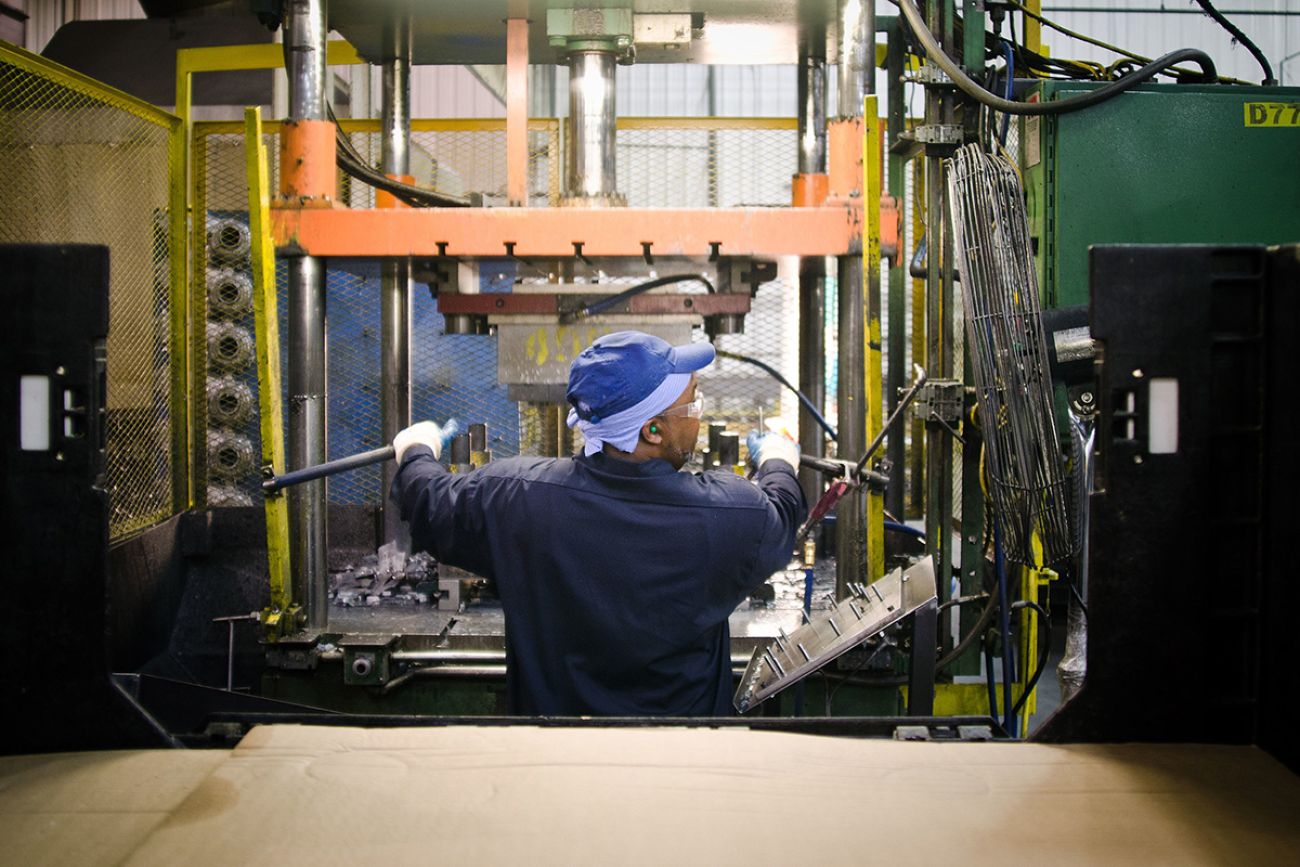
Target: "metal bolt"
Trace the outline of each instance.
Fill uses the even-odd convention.
[[[61,376],[66,373],[66,368],[60,365],[55,370],[56,374]]]
[[[1133,457],[1133,461],[1135,464],[1139,464],[1143,463],[1143,456],[1139,454],[1135,454]]]
[[[1086,405],[1092,404],[1094,400],[1094,395],[1090,392],[1084,391],[1080,396],[1080,402]]]
[[[1144,372],[1140,369],[1134,369],[1131,374],[1134,379],[1140,379],[1144,377]]]

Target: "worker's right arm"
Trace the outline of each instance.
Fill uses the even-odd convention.
[[[490,579],[494,577],[481,500],[481,473],[453,474],[435,459],[433,452],[426,444],[415,444],[406,449],[389,496],[399,507],[401,517],[409,525],[413,549],[431,552],[439,561],[465,569]]]
[[[786,567],[792,556],[795,534],[807,515],[807,506],[794,469],[794,461],[786,460],[783,453],[782,459],[762,461],[753,479],[770,503],[761,536],[754,578],[756,583],[761,583],[777,571]]]

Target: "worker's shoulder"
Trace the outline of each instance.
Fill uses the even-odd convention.
[[[738,507],[766,508],[768,504],[767,495],[755,482],[728,471],[720,470],[696,473],[692,475],[697,489],[702,498],[708,501],[708,505]]]
[[[494,460],[475,471],[475,475],[484,480],[546,480],[568,475],[571,471],[572,460],[568,459],[531,456],[520,456]]]

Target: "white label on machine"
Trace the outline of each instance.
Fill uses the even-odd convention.
[[[50,447],[50,380],[49,376],[28,375],[20,377],[20,405],[19,409],[20,427],[20,448],[26,451],[48,451]]]
[[[1179,411],[1178,380],[1173,378],[1152,378],[1149,383],[1148,400],[1148,453],[1153,454],[1172,454],[1178,451],[1178,415]]]

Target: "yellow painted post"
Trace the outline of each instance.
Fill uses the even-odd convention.
[[[877,97],[870,95],[864,98],[863,194],[864,216],[863,271],[865,283],[866,346],[863,355],[866,365],[865,385],[866,417],[865,440],[872,442],[882,429],[884,400],[882,372],[880,210],[882,179],[881,123],[878,116]],[[866,516],[867,548],[867,582],[873,582],[884,576],[884,491],[873,490],[868,492]]]
[[[1043,53],[1041,42],[1041,24],[1038,19],[1026,14],[1022,15],[1025,47],[1030,51],[1037,53]],[[1041,15],[1041,0],[1025,0],[1025,7],[1035,15]]]
[[[246,158],[249,200],[250,255],[254,288],[255,339],[257,360],[262,462],[276,476],[285,470],[285,450],[282,418],[280,361],[274,248],[271,240],[269,214],[269,173],[266,150],[263,140],[260,108],[247,108],[245,115]],[[281,491],[265,497],[270,605],[261,615],[270,640],[295,629],[297,616],[291,593],[287,499]]]

